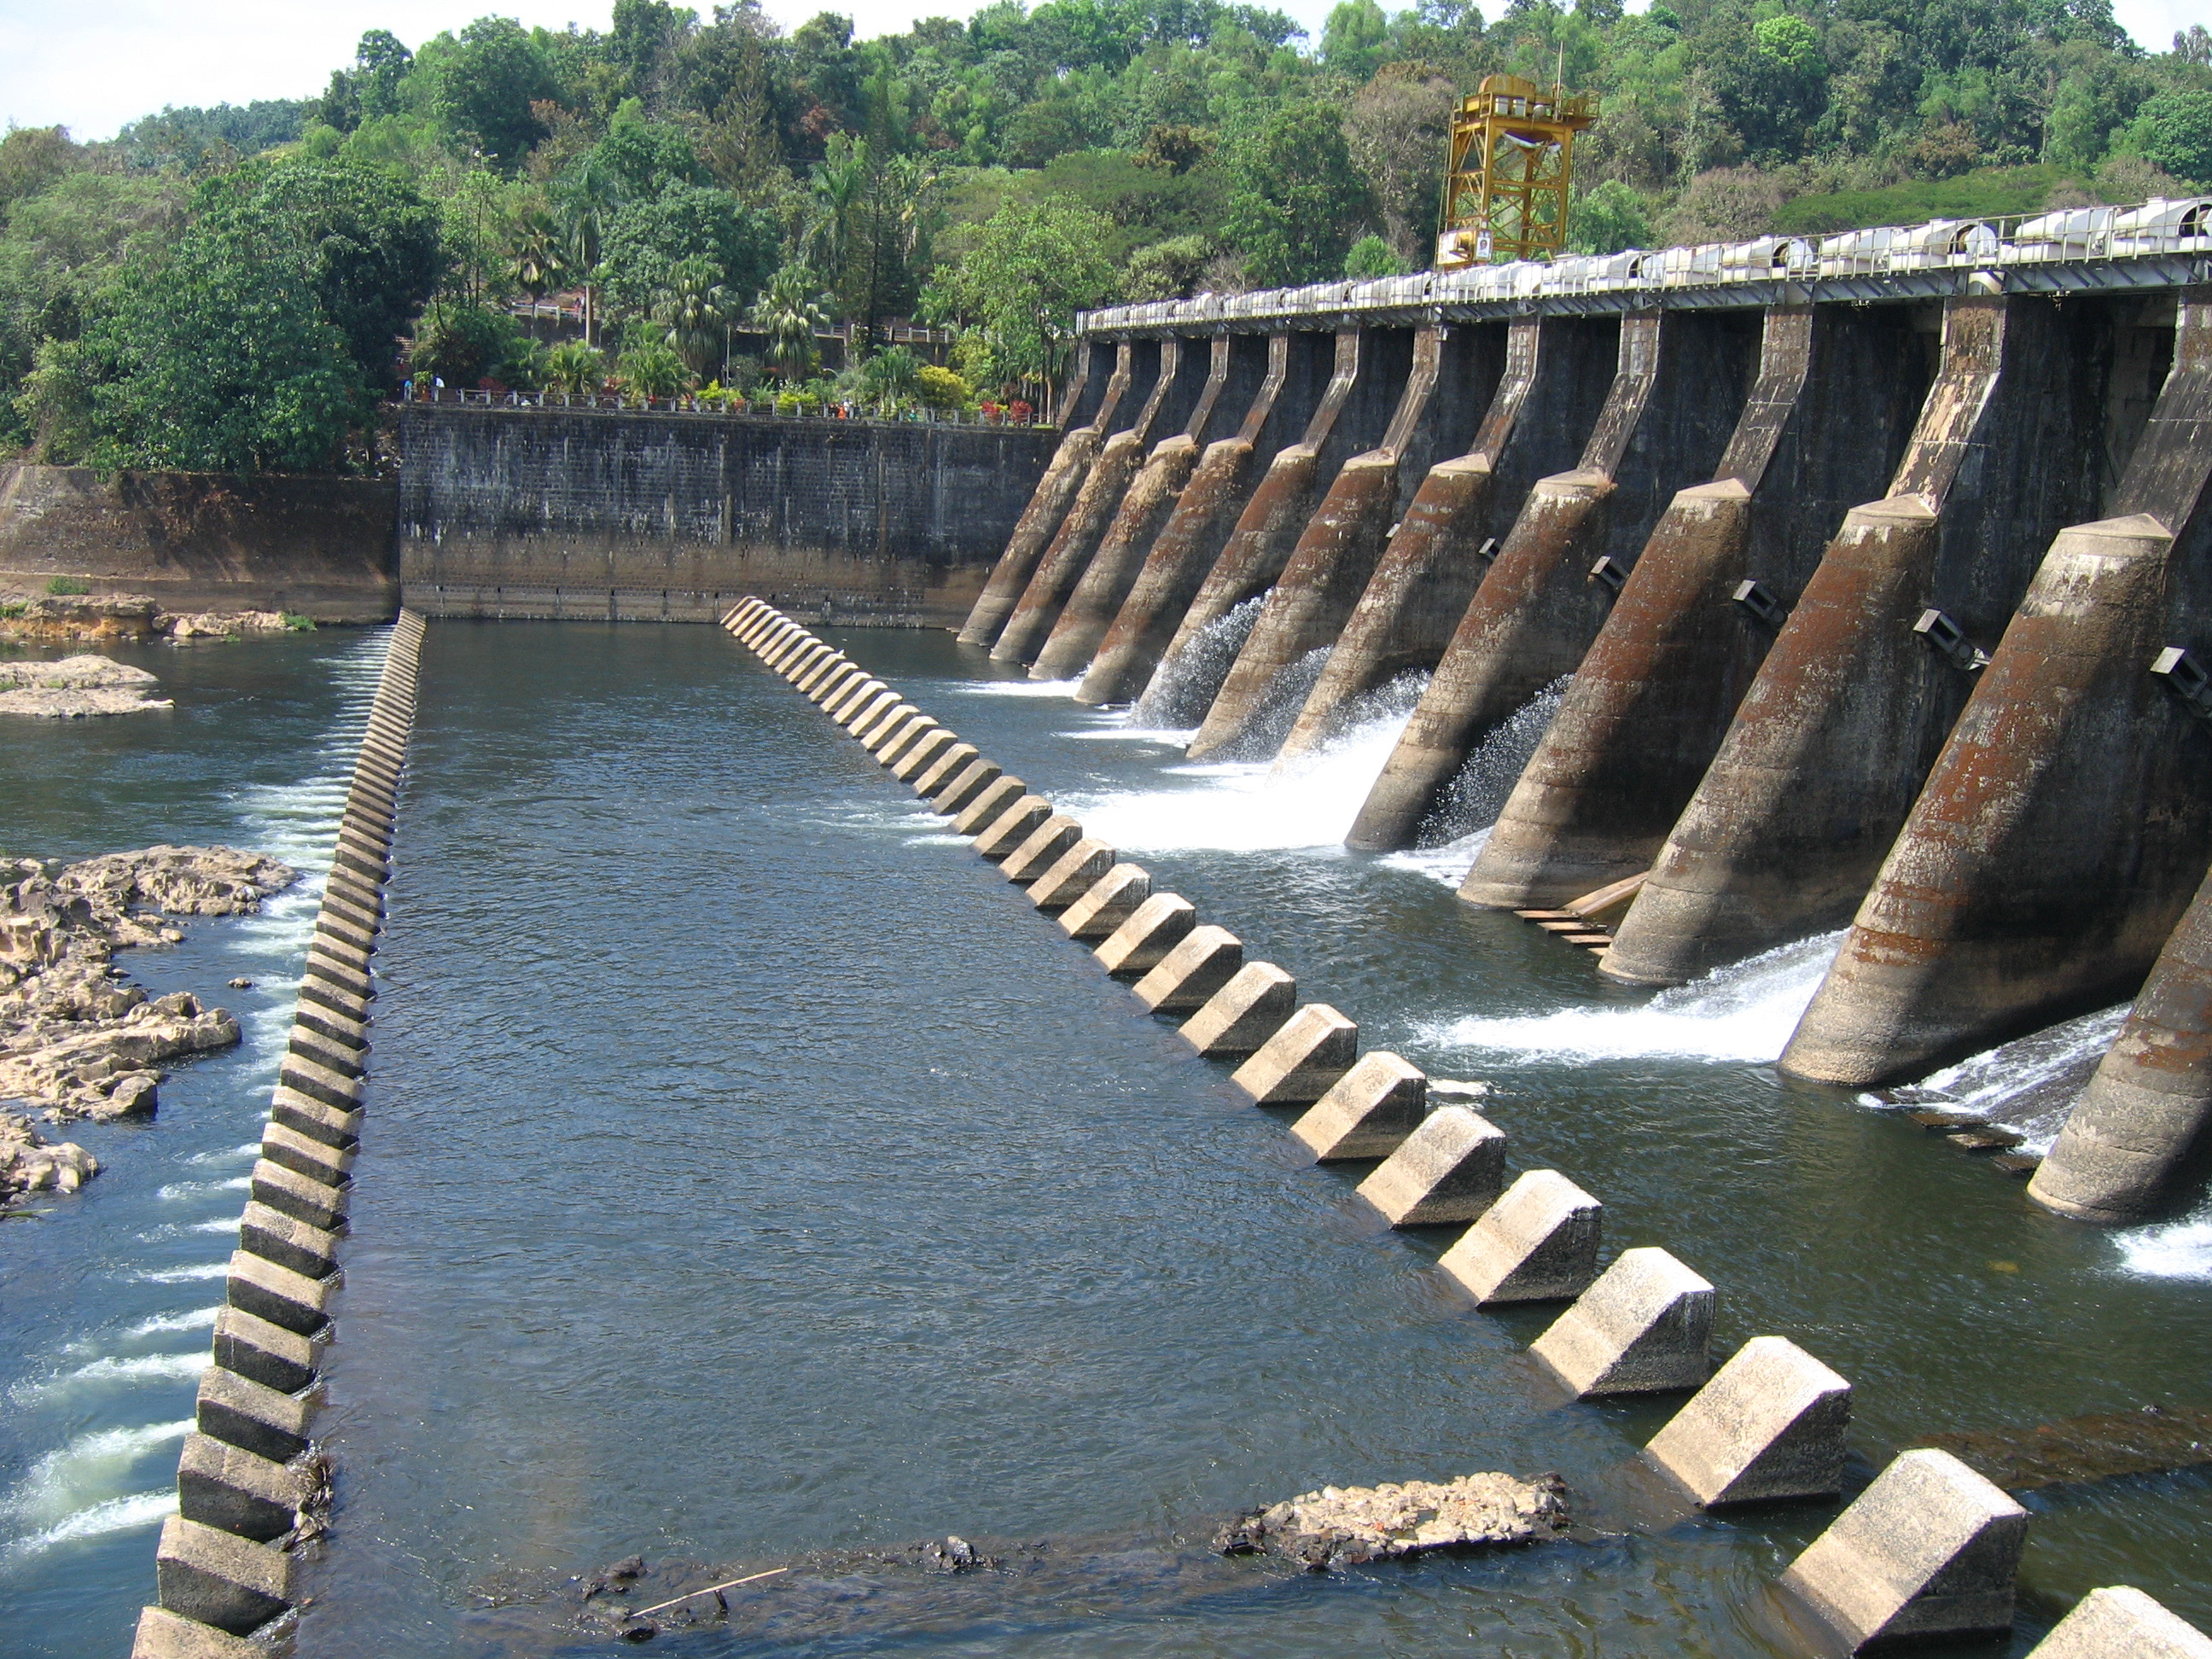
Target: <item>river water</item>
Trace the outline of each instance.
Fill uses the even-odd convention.
[[[1821,1507],[1689,1521],[1657,1513],[1631,1462],[1674,1402],[1576,1406],[1545,1388],[1521,1353],[1554,1310],[1477,1314],[1432,1268],[1446,1237],[1393,1236],[1352,1194],[1357,1175],[1303,1164],[1279,1115],[1254,1109],[809,705],[716,629],[440,623],[430,631],[391,898],[370,1110],[325,1425],[342,1470],[334,1547],[315,1571],[303,1656],[597,1651],[573,1581],[633,1553],[653,1566],[634,1601],[781,1565],[787,1577],[733,1595],[729,1624],[659,1638],[676,1653],[1771,1655],[1791,1652],[1763,1586],[1832,1512]],[[2212,1219],[2109,1236],[2043,1217],[2013,1182],[1856,1096],[1784,1084],[1771,1068],[1834,942],[1815,940],[1657,998],[1601,982],[1589,957],[1453,898],[1474,842],[1376,860],[1338,844],[1419,687],[1397,687],[1310,769],[1186,766],[1174,741],[1001,671],[938,634],[853,632],[835,641],[1363,1026],[1435,1075],[1488,1079],[1515,1168],[1557,1166],[1606,1201],[1608,1248],[1662,1243],[1719,1285],[1721,1343],[1786,1334],[1854,1381],[1856,1483],[1921,1436],[2212,1401]],[[120,1654],[150,1581],[152,1529],[191,1393],[185,1361],[216,1285],[158,1275],[220,1263],[240,1149],[264,1104],[307,897],[132,964],[147,984],[200,991],[252,971],[248,1044],[176,1074],[154,1127],[84,1138],[111,1167],[81,1195],[0,1233],[0,1341],[12,1392],[0,1448],[0,1602],[12,1652]],[[0,817],[0,845],[68,854],[205,836],[281,850],[319,838],[375,641],[325,635],[191,657],[210,684],[171,715],[1,735],[9,775],[44,781]],[[1589,1528],[1572,1543],[1312,1579],[1202,1553],[1225,1515],[1313,1487],[1494,1469],[1562,1474]],[[2126,1581],[2212,1628],[2212,1480],[2185,1473],[2036,1494],[2017,1653],[2089,1587]],[[955,1533],[1008,1566],[954,1578],[884,1557]],[[173,1353],[174,1372],[112,1382],[97,1362]]]

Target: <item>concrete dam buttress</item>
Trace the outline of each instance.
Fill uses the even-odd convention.
[[[2212,854],[2205,478],[2212,467],[2207,214],[2155,204],[2096,212],[2100,233],[1953,225],[1558,261],[1121,308],[1085,316],[1070,404],[1112,363],[1087,439],[1071,430],[962,635],[1152,728],[1185,728],[1189,757],[1310,764],[1386,684],[1426,676],[1346,841],[1372,853],[1482,830],[1461,897],[1526,915],[1600,952],[1599,971],[1630,983],[1670,986],[1848,924],[1850,929],[1781,1064],[1793,1076],[1857,1087],[1909,1079],[2020,1034],[2150,989],[2033,1191],[2077,1215],[2139,1214],[2211,1115],[2192,902]],[[1565,690],[1488,823],[1449,819],[1457,780],[1551,686]],[[2066,1188],[2064,1170],[2102,1158],[2116,1169]]]

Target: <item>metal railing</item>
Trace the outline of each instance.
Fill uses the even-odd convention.
[[[897,406],[847,400],[807,407],[778,408],[779,399],[706,399],[687,395],[668,398],[640,398],[613,395],[453,388],[436,388],[388,400],[392,408],[415,405],[558,411],[592,411],[753,418],[814,422],[837,421],[968,427],[1050,428],[1054,422],[1033,411],[1018,414],[1007,410],[938,410],[918,405]]]
[[[2000,289],[2014,276],[2023,288],[2163,286],[2206,278],[2160,269],[2124,272],[2128,263],[2212,256],[2212,196],[2006,216],[1935,220],[1918,225],[1858,229],[1818,236],[1782,236],[1495,265],[1125,306],[1078,314],[1077,334],[1248,326],[1262,322],[1369,313],[1414,313],[1526,306],[1553,299],[1639,295],[1662,305],[1671,295],[1719,297],[1734,287],[1781,283],[1807,285],[1818,298],[1821,284],[1847,285],[1830,297],[1859,297],[1883,282],[1985,272]]]

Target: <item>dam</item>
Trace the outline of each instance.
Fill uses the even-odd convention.
[[[952,1644],[979,1652],[1809,1652],[1820,1561],[1864,1547],[1868,1504],[1949,1524],[1979,1494],[1972,1583],[1997,1615],[1932,1629],[1929,1653],[2191,1651],[2212,1618],[2197,1563],[2212,1492],[2189,1456],[2113,1456],[2110,1426],[2203,1414],[2212,1239],[2195,1172],[2205,866],[2201,600],[2212,238],[2182,204],[2169,222],[1920,227],[1867,250],[1782,241],[1139,307],[1085,318],[1061,428],[967,475],[990,529],[896,519],[957,456],[922,456],[852,517],[742,515],[763,441],[709,416],[644,416],[601,438],[615,483],[538,517],[484,504],[593,433],[558,410],[433,410],[396,521],[402,620],[201,659],[179,708],[272,708],[246,793],[235,733],[180,720],[155,781],[105,786],[57,728],[2,734],[26,775],[75,777],[118,824],[173,810],[210,838],[293,837],[318,879],[234,934],[211,926],[149,975],[251,969],[249,1044],[177,1074],[203,1109],[101,1139],[112,1248],[8,1334],[24,1453],[9,1464],[7,1575],[29,1584],[27,1651],[109,1650],[230,1655],[258,1628],[306,1653],[585,1651],[637,1634],[680,1653]],[[1318,1574],[1208,1547],[1221,1520],[1293,1493],[1481,1471],[1563,1479],[1578,1529],[1560,1541]],[[1778,1343],[1849,1391],[1814,1486],[1735,1506],[1657,1480],[1703,1401]],[[1582,1273],[1524,1303],[1472,1288],[1468,1238],[1545,1175],[1605,1212]],[[1565,1353],[1623,1277],[1663,1257],[1696,1367],[1609,1392]],[[1473,1119],[1499,1152],[1478,1216],[1401,1228],[1372,1184],[1419,1131]],[[57,794],[23,830],[62,852],[107,831]],[[284,1433],[328,1462],[328,1498],[276,1476]],[[2104,1457],[2018,1467],[2094,1424]],[[316,809],[276,824],[270,790]]]

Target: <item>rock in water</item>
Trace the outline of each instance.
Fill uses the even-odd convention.
[[[49,1143],[21,1115],[0,1110],[0,1206],[4,1206],[26,1194],[50,1190],[71,1193],[100,1170],[96,1158],[73,1142]]]
[[[1224,1554],[1276,1553],[1298,1561],[1315,1571],[1440,1549],[1520,1544],[1554,1536],[1570,1525],[1564,1483],[1554,1474],[1525,1481],[1498,1473],[1476,1473],[1443,1484],[1413,1480],[1364,1488],[1326,1487],[1238,1517],[1216,1536],[1215,1549]]]
[[[149,672],[95,655],[83,654],[55,661],[0,663],[0,713],[65,719],[173,708],[169,700],[147,698],[145,690],[157,680]]]

